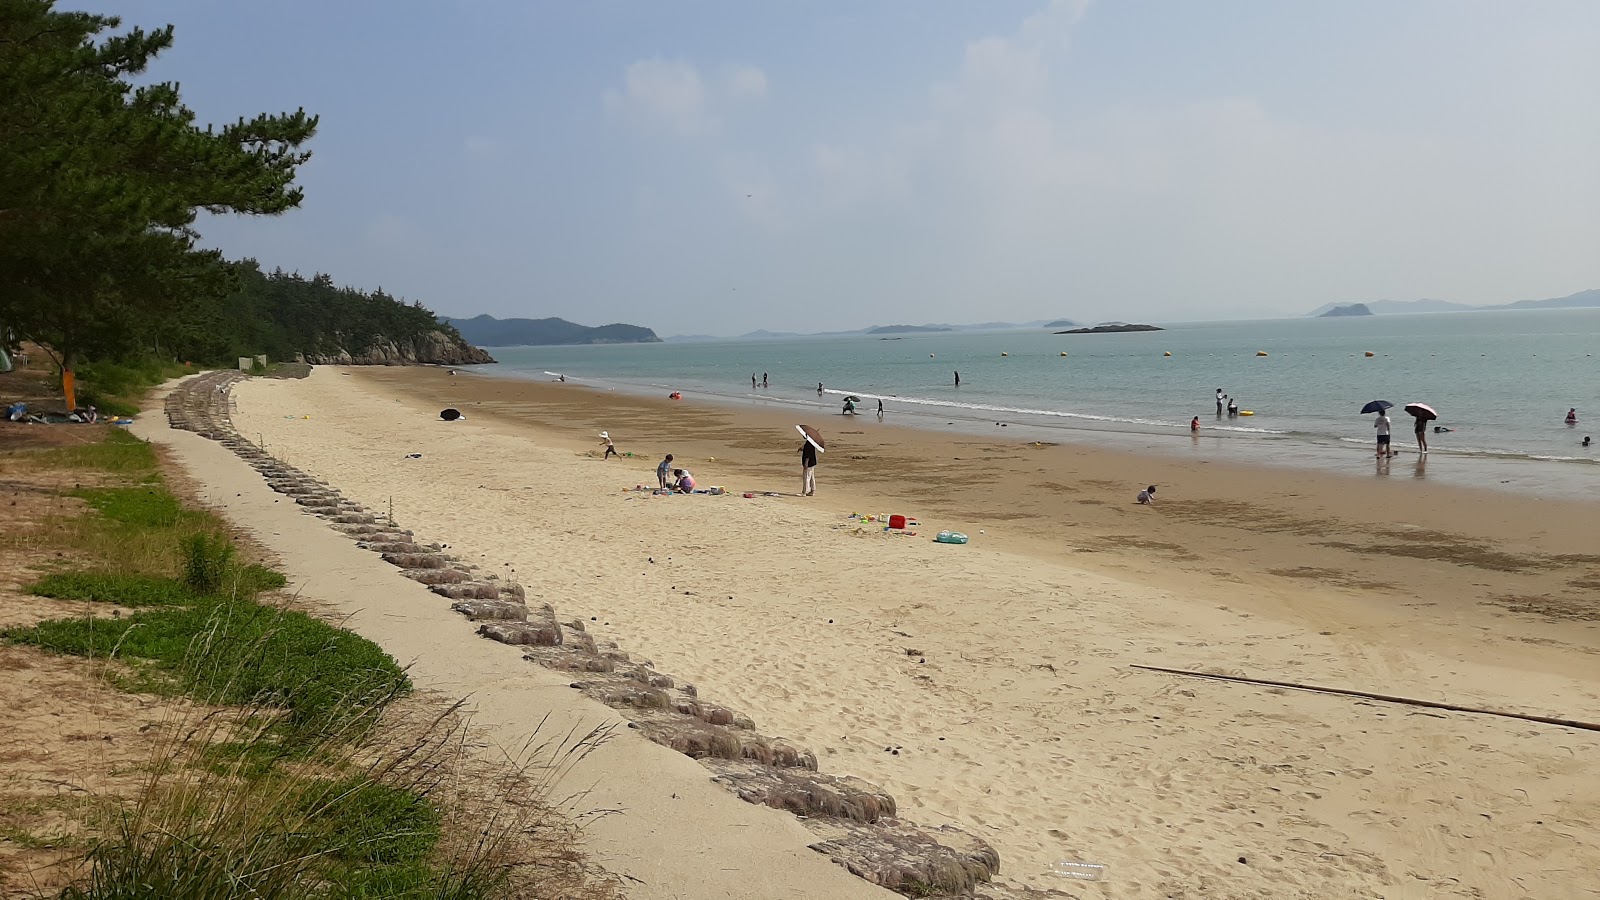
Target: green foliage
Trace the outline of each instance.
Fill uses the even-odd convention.
[[[101,442],[45,451],[34,456],[32,462],[44,468],[95,470],[113,474],[136,476],[155,473],[157,465],[156,457],[152,445],[119,428],[109,431]]]
[[[185,509],[174,496],[159,484],[129,487],[101,488],[87,488],[74,491],[74,495],[84,499],[106,519],[119,524],[139,528],[172,528],[184,520],[204,521],[204,514]]]
[[[147,390],[172,378],[193,373],[192,368],[173,362],[163,362],[146,354],[121,356],[117,361],[96,361],[79,363],[75,369],[79,384],[78,401],[81,406],[93,405],[105,416],[131,416],[139,413],[138,401]]]
[[[307,798],[307,811],[325,822],[335,841],[334,854],[348,862],[361,861],[391,865],[422,861],[438,841],[440,822],[437,810],[423,798],[410,792],[358,777],[330,783],[322,790]]]
[[[58,599],[111,603],[129,607],[160,606],[189,603],[195,600],[195,593],[175,579],[136,574],[108,572],[65,572],[48,575],[29,587],[30,594]]]
[[[233,567],[234,546],[226,536],[211,533],[201,532],[187,536],[183,542],[183,583],[196,594],[207,595],[216,595],[222,592],[227,577]]]
[[[47,621],[33,627],[4,631],[7,639],[60,653],[101,658],[115,656],[143,661],[150,675],[173,679],[182,691],[211,703],[227,705],[251,703],[280,708],[288,712],[281,724],[290,743],[306,734],[351,727],[350,717],[367,701],[408,690],[408,679],[392,658],[370,641],[296,611],[275,609],[252,600],[206,598],[188,606],[143,611],[118,619],[83,618]],[[159,684],[159,677],[151,677],[148,686]]]
[[[152,325],[186,298],[227,293],[231,274],[216,251],[196,249],[198,212],[273,215],[298,206],[303,194],[293,185],[297,169],[310,156],[299,148],[314,135],[318,119],[303,113],[260,115],[218,128],[199,126],[173,83],[151,83],[143,76],[150,63],[173,44],[173,29],[114,31],[121,26],[117,17],[57,11],[52,0],[5,0],[0,5],[0,134],[5,135],[5,152],[0,155],[0,318],[21,334],[55,348],[69,369],[78,357],[110,359],[151,343]]]

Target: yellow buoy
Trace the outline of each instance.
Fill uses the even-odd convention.
[[[1364,354],[1365,357],[1370,358],[1375,356],[1375,353],[1371,351],[1366,351]]]
[[[1168,352],[1164,352],[1163,356],[1166,357],[1170,357],[1173,355],[1172,354],[1169,350]]]
[[[1257,351],[1256,356],[1259,357],[1265,357],[1269,355],[1266,351]]]
[[[1250,410],[1241,410],[1238,415],[1245,416],[1253,416],[1254,412]]]

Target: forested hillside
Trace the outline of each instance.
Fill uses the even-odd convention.
[[[446,323],[455,327],[466,340],[479,345],[498,347],[544,345],[660,342],[660,338],[649,328],[619,323],[595,327],[584,326],[559,318],[527,319],[520,318],[500,319],[484,314],[468,319],[444,319]]]

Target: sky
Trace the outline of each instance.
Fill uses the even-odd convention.
[[[805,3],[290,0],[59,0],[59,6],[120,14],[126,25],[176,25],[176,45],[151,67],[151,79],[176,82],[203,122],[302,108],[321,116],[301,209],[273,218],[208,217],[200,224],[207,243],[233,255],[419,300],[446,316],[559,317],[591,325],[622,321],[670,334],[837,330],[885,324],[1041,319],[1179,321],[1300,315],[1324,303],[1431,297],[1479,304],[1552,297],[1600,286],[1600,2],[1463,0],[1224,0],[1030,0],[817,0]]]

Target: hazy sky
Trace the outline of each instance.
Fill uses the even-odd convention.
[[[302,106],[323,116],[302,209],[274,219],[208,221],[205,236],[231,254],[409,296],[449,315],[560,316],[590,325],[624,320],[668,334],[851,328],[875,324],[1042,318],[1180,320],[1303,313],[1325,302],[1434,297],[1480,303],[1557,296],[1600,284],[1600,4],[1592,0],[1300,2],[1015,2],[1011,0],[761,3],[462,0],[452,2],[60,0],[60,6],[121,13],[128,24],[177,26],[177,43],[151,74],[182,83],[186,99],[206,121]]]

